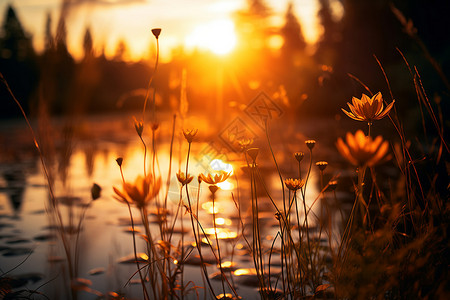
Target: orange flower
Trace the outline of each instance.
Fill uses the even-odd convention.
[[[328,162],[324,161],[318,161],[317,163],[316,161],[316,165],[321,171],[325,170],[328,164]]]
[[[306,140],[305,143],[307,147],[311,150],[313,149],[316,143],[316,141],[314,140]]]
[[[238,139],[238,143],[241,149],[244,150],[248,149],[253,143],[253,139],[248,138],[244,138],[239,140]]]
[[[193,140],[198,131],[198,129],[192,129],[190,130],[183,130],[183,134],[185,137],[185,139],[189,142],[187,143],[192,143]]]
[[[294,155],[295,159],[299,162],[301,162],[302,161],[304,157],[304,153],[302,152],[295,152]]]
[[[134,183],[128,183],[124,182],[122,192],[115,187],[113,187],[114,191],[118,197],[114,197],[119,201],[131,204],[135,204],[139,208],[143,208],[159,193],[161,185],[161,181],[160,177],[155,180],[151,174],[150,174],[145,177],[139,175],[135,180]]]
[[[343,109],[342,110],[346,115],[355,120],[360,121],[365,121],[371,123],[375,120],[380,120],[388,114],[392,108],[395,101],[394,99],[383,111],[384,106],[382,96],[380,92],[379,92],[371,98],[363,93],[361,99],[356,98],[352,96],[352,104],[347,103],[351,112],[349,112]]]
[[[348,132],[346,136],[346,144],[340,137],[338,140],[336,146],[341,155],[345,158],[351,163],[356,166],[362,166],[366,165],[371,167],[378,163],[385,156],[388,151],[389,145],[387,141],[383,141],[383,137],[378,136],[374,139],[367,137],[360,129],[353,135]]]
[[[183,186],[190,183],[193,180],[193,176],[189,176],[189,174],[186,176],[184,172],[179,171],[176,175],[178,180]]]
[[[211,175],[213,174],[208,174],[206,177],[204,174],[200,174],[199,177],[201,180],[208,184],[215,185],[215,184],[223,182],[228,179],[231,174],[231,172],[228,173],[224,171],[219,171],[219,173],[217,174]]]
[[[250,148],[248,150],[247,148],[247,153],[252,159],[254,164],[256,162],[256,158],[257,158],[259,152],[259,148]]]
[[[289,179],[285,179],[284,182],[286,186],[289,190],[295,191],[303,187],[305,183],[305,180],[298,179],[294,179],[290,178]]]

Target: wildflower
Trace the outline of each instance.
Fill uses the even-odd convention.
[[[96,199],[100,198],[101,194],[101,188],[98,184],[94,183],[91,189],[91,192],[92,200],[98,200]]]
[[[206,177],[204,174],[200,174],[199,177],[199,182],[203,181],[208,184],[213,185],[223,182],[228,179],[231,174],[231,172],[228,173],[224,171],[219,171],[219,173],[214,175],[210,174],[209,173]]]
[[[189,174],[186,176],[184,172],[179,171],[176,175],[178,180],[182,185],[183,186],[190,183],[193,179],[193,176],[189,176]]]
[[[156,179],[150,174],[145,177],[139,175],[135,180],[134,183],[123,183],[123,190],[121,191],[114,187],[113,188],[117,196],[116,199],[122,202],[131,204],[135,204],[138,208],[142,208],[146,206],[159,192],[161,185],[161,179],[159,178]]]
[[[154,35],[156,39],[158,39],[161,32],[161,28],[154,28],[151,30],[153,35]]]
[[[291,179],[285,179],[284,182],[287,188],[292,191],[295,191],[303,187],[305,183],[305,180],[298,179],[294,179],[290,178]]]
[[[159,123],[155,122],[153,122],[151,127],[152,131],[156,131],[159,127]]]
[[[295,159],[299,162],[301,162],[302,161],[304,157],[304,153],[302,152],[295,152],[294,155]]]
[[[243,138],[238,141],[238,143],[242,150],[244,150],[248,149],[249,146],[253,144],[253,139],[247,138]]]
[[[329,181],[328,185],[328,189],[332,191],[336,190],[338,182],[337,180],[331,180],[333,181]]]
[[[209,188],[212,194],[214,195],[219,188],[220,187],[218,187],[215,185],[210,185]]]
[[[121,167],[123,162],[123,158],[121,157],[120,157],[116,159],[116,161],[119,167]]]
[[[321,171],[325,170],[328,164],[326,161],[319,161],[315,163],[317,164],[316,165],[319,169]]]
[[[247,150],[247,154],[252,158],[254,164],[256,162],[256,158],[257,158],[259,152],[259,148],[250,148]]]
[[[192,129],[190,130],[183,130],[183,134],[190,145],[191,142],[192,143],[193,140],[198,131],[198,129]]]
[[[305,143],[307,147],[311,150],[314,148],[316,141],[314,140],[306,140]]]
[[[142,137],[142,135],[144,127],[143,123],[139,121],[138,122],[136,118],[134,119],[135,123],[134,125],[135,125],[136,132],[138,133],[139,137]]]
[[[341,155],[345,158],[351,163],[356,166],[361,166],[366,165],[371,167],[378,163],[386,154],[388,150],[389,145],[387,141],[383,141],[383,137],[378,136],[374,139],[370,137],[365,136],[361,130],[359,130],[353,135],[348,132],[346,136],[346,144],[340,137],[338,140],[336,146]]]
[[[380,92],[379,92],[371,98],[363,93],[361,99],[356,98],[352,96],[352,104],[347,103],[351,112],[349,112],[343,109],[342,110],[346,115],[355,120],[360,121],[365,121],[371,123],[375,120],[379,120],[386,116],[392,108],[395,101],[394,99],[383,111],[384,106],[382,96]]]

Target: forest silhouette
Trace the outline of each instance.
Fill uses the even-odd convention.
[[[217,108],[225,110],[247,103],[262,89],[288,111],[310,116],[319,116],[335,112],[352,96],[366,92],[360,82],[388,94],[386,83],[377,59],[386,71],[396,95],[407,98],[415,96],[402,54],[411,65],[417,66],[423,77],[432,79],[424,82],[424,86],[448,98],[449,88],[446,78],[450,67],[450,41],[444,37],[449,36],[450,24],[445,15],[446,1],[395,1],[379,0],[373,1],[341,0],[345,14],[338,21],[332,14],[329,0],[319,0],[318,18],[322,27],[322,34],[315,45],[309,45],[305,42],[300,21],[295,14],[292,1],[287,5],[282,26],[275,29],[268,21],[273,13],[270,7],[261,0],[248,0],[246,9],[234,13],[234,20],[238,38],[237,49],[227,57],[218,57],[208,52],[199,50],[189,53],[181,47],[172,50],[172,61],[161,64],[151,88],[156,88],[157,102],[159,110],[178,110],[183,71],[187,76],[187,95],[191,110],[213,109],[219,96],[224,104]],[[117,46],[115,57],[107,58],[101,50],[92,48],[97,37],[92,35],[90,28],[86,28],[83,43],[84,54],[82,60],[75,60],[68,50],[66,41],[70,31],[62,11],[56,27],[56,33],[52,33],[52,19],[48,14],[45,31],[45,49],[39,54],[33,48],[31,36],[21,23],[13,6],[9,5],[4,14],[0,40],[0,71],[28,113],[35,116],[44,110],[53,115],[123,111],[141,107],[148,81],[153,71],[154,57],[128,62],[123,61],[127,46],[122,40]],[[2,102],[1,117],[16,117],[20,113],[3,86],[0,91]],[[284,42],[277,51],[268,46],[272,36],[281,36]],[[399,104],[400,113],[408,113],[408,106]],[[164,40],[164,27],[160,38]],[[445,110],[447,101],[442,101]]]

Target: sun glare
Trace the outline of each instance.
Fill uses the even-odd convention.
[[[218,55],[224,55],[229,53],[233,50],[236,45],[236,36],[235,32],[234,23],[230,20],[218,20],[200,25],[199,25],[193,30],[191,34],[187,36],[186,41],[186,45],[190,48],[199,48],[209,50]]]

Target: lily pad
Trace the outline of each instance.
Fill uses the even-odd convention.
[[[27,255],[33,252],[34,250],[30,248],[10,248],[1,254],[4,256],[10,257],[12,256],[16,256]]]

